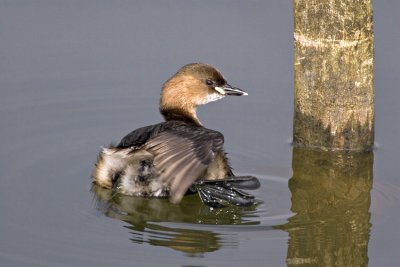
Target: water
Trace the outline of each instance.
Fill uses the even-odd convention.
[[[303,154],[290,146],[293,109],[292,32],[292,7],[290,1],[248,1],[244,2],[220,1],[145,1],[138,3],[127,1],[4,1],[0,2],[0,134],[2,142],[0,153],[0,203],[1,221],[0,261],[2,266],[220,266],[281,266],[329,264],[339,266],[399,266],[398,248],[400,215],[400,182],[398,173],[400,124],[399,84],[400,36],[397,31],[400,25],[397,14],[400,4],[387,1],[375,1],[376,63],[376,150],[358,161],[358,171],[348,179],[335,170],[336,163],[346,156],[339,155],[328,170],[319,170],[314,161],[302,162]],[[237,174],[253,174],[261,179],[262,187],[254,193],[259,202],[255,207],[211,210],[204,207],[195,195],[186,197],[180,205],[173,205],[164,200],[150,200],[111,195],[107,190],[92,186],[89,179],[97,153],[102,145],[117,141],[132,129],[161,121],[157,106],[161,84],[182,65],[198,61],[216,65],[232,84],[249,92],[249,96],[225,99],[200,108],[198,117],[207,127],[224,133],[226,149]],[[321,177],[307,174],[302,166],[321,173]]]

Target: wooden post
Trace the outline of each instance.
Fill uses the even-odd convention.
[[[371,0],[294,0],[294,13],[295,29],[294,33],[295,45],[295,56],[294,60],[295,84],[294,146],[317,148],[324,150],[371,150],[374,142],[374,104],[373,75],[373,31],[372,4]]]

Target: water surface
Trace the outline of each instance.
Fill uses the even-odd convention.
[[[365,156],[335,155],[312,155],[293,149],[290,145],[293,109],[292,32],[292,7],[290,1],[141,1],[63,1],[59,0],[13,1],[0,0],[0,134],[2,142],[0,153],[0,203],[1,221],[0,261],[2,266],[199,266],[317,266],[322,263],[338,266],[398,266],[400,262],[398,251],[400,216],[399,143],[400,129],[399,78],[400,42],[398,13],[400,4],[386,1],[375,1],[376,63],[376,134],[377,150]],[[97,154],[101,146],[117,141],[132,129],[161,121],[157,107],[161,84],[181,66],[190,62],[206,62],[218,67],[230,83],[249,92],[249,97],[227,98],[200,108],[198,117],[207,127],[225,133],[225,146],[237,174],[251,174],[260,178],[262,187],[254,193],[259,203],[252,207],[211,210],[203,206],[196,195],[186,197],[180,205],[173,205],[165,200],[151,200],[112,195],[106,190],[91,185],[90,177]],[[348,165],[349,156],[357,165]]]

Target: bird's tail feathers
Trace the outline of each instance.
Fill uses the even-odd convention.
[[[92,177],[94,182],[103,187],[108,188],[112,188],[113,181],[117,175],[124,171],[129,163],[133,150],[130,148],[117,148],[112,145],[107,147],[103,147],[99,154]]]

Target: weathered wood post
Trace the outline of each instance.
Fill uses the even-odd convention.
[[[373,79],[373,35],[372,0],[294,0],[294,13],[295,29],[294,33],[295,49],[294,69],[295,73],[295,105],[293,142],[295,146],[318,148],[324,150],[371,150],[374,142],[374,102]]]
[[[373,49],[373,36],[372,5],[371,0],[293,0],[295,21],[295,69],[295,88],[294,143],[292,164],[293,176],[289,182],[292,204],[291,209],[295,215],[284,225],[276,227],[288,231],[289,237],[287,259],[287,266],[366,266],[368,262],[368,248],[370,225],[370,208],[373,177],[373,153],[374,133]]]

